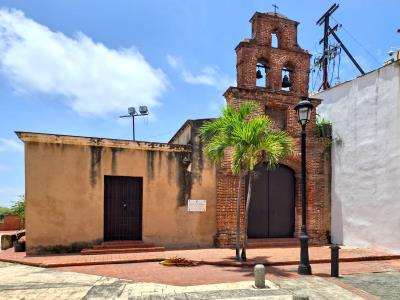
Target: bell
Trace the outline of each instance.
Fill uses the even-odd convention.
[[[259,79],[263,78],[263,76],[260,70],[257,70],[256,74],[256,78]]]
[[[286,88],[291,87],[291,82],[290,84],[289,77],[286,75],[284,75],[282,82],[282,88]]]

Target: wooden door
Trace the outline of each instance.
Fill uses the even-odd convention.
[[[264,164],[260,164],[255,169],[252,187],[252,196],[249,211],[248,238],[282,238],[293,237],[295,221],[294,209],[295,191],[295,183],[294,172],[286,166],[280,165],[275,170],[268,170]]]
[[[121,240],[142,240],[142,178],[137,177],[115,176],[104,176],[104,241]]]

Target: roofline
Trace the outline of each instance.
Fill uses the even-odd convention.
[[[252,22],[254,18],[258,17],[273,18],[278,18],[291,23],[294,23],[296,26],[300,24],[300,22],[290,19],[289,18],[278,13],[272,14],[264,13],[256,11],[250,19],[249,22]]]
[[[122,148],[134,150],[164,151],[175,152],[184,152],[191,151],[191,145],[182,145],[166,143],[139,141],[93,137],[80,136],[57,134],[16,131],[15,133],[24,143],[33,142],[40,143],[61,144],[102,147],[117,148]]]
[[[172,142],[175,138],[179,136],[179,135],[185,128],[193,123],[193,122],[198,121],[208,121],[214,119],[212,118],[204,118],[200,119],[187,119],[181,126],[178,130],[170,139],[168,143],[172,143]]]
[[[369,71],[364,74],[361,74],[351,79],[347,80],[335,85],[334,86],[322,91],[316,93],[311,95],[316,95],[324,93],[326,91],[328,91],[353,81],[366,76],[386,67],[393,65],[391,64],[396,64],[400,66],[400,60],[398,60],[391,63],[384,65],[381,66],[373,70]]]
[[[172,143],[175,138],[179,136],[179,135],[186,127],[190,125],[191,119],[187,119],[176,132],[170,139],[168,143]]]

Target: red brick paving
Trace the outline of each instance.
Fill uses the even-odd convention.
[[[254,279],[252,268],[248,266],[238,267],[228,266],[202,265],[194,267],[167,267],[155,262],[150,263],[141,263],[119,264],[66,267],[57,268],[60,270],[126,279],[135,281],[186,286],[190,285],[211,284],[244,281],[250,281]],[[389,260],[385,261],[344,262],[340,264],[340,275],[346,275],[360,273],[380,272],[391,271],[400,271],[400,260]],[[270,266],[266,268],[267,274],[266,279],[276,279],[279,277],[289,277],[291,278],[300,277],[297,273],[297,266]],[[312,264],[313,275],[328,277],[330,273],[330,264]]]
[[[162,252],[134,253],[91,255],[70,254],[39,256],[28,256],[23,252],[17,253],[10,249],[0,252],[0,261],[14,262],[36,266],[47,267],[57,267],[70,266],[111,264],[126,263],[153,262],[176,256],[192,260],[201,261],[207,264],[212,264],[230,266],[240,266],[242,265],[234,260],[234,250],[230,249],[212,248],[210,249],[180,250],[174,250]],[[247,265],[251,266],[257,263],[262,263],[269,266],[278,265],[297,265],[299,257],[299,247],[293,248],[272,248],[248,249],[248,260]],[[355,248],[344,247],[340,251],[340,257],[342,261],[384,260],[391,259],[400,259],[400,255],[379,250]],[[330,262],[330,250],[328,246],[316,246],[309,249],[311,263],[323,263]]]

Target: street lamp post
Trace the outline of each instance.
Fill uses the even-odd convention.
[[[307,97],[302,97],[302,100],[294,107],[297,113],[298,119],[302,129],[301,134],[301,154],[302,162],[301,160],[302,182],[302,223],[300,235],[299,237],[301,250],[300,257],[300,263],[298,267],[298,273],[302,275],[311,275],[311,267],[309,261],[308,246],[307,221],[307,206],[306,183],[306,124],[310,121],[311,113],[313,106]]]

